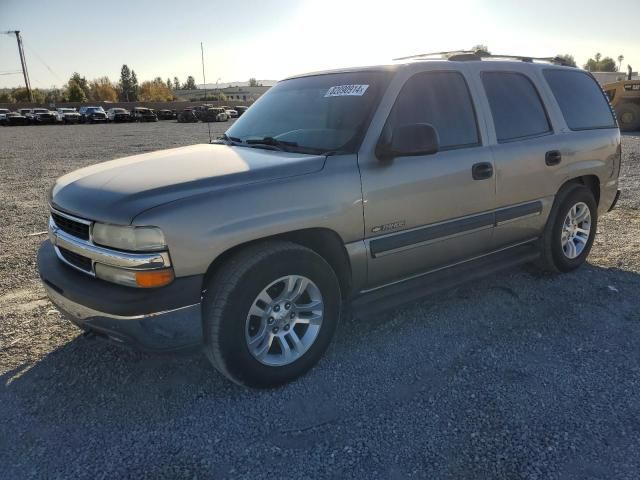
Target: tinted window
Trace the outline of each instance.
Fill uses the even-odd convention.
[[[387,71],[366,71],[316,75],[294,78],[280,82],[259,98],[226,132],[229,137],[236,137],[242,141],[255,140],[271,137],[290,144],[283,147],[288,150],[306,153],[320,153],[336,151],[353,153],[357,151],[370,122],[370,118],[376,107],[391,77],[391,73]]]
[[[493,118],[498,142],[501,142],[541,135],[550,131],[550,127],[545,110],[536,89],[531,81],[525,76],[521,74],[508,72],[484,72],[481,77],[489,102]]]
[[[579,130],[599,128],[615,128],[615,121],[610,108],[599,86],[591,76],[579,71],[553,70],[545,70],[544,75],[559,105],[568,127],[573,130]]]
[[[476,119],[468,88],[462,75],[456,72],[427,72],[414,75],[405,84],[396,101],[388,122],[393,127],[400,125],[419,123],[429,123],[438,131],[441,149],[475,145],[479,144]]]

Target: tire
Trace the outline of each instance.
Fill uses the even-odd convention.
[[[616,116],[617,116],[621,131],[633,131],[640,130],[640,105],[632,103],[623,103],[616,108]]]
[[[208,283],[203,300],[203,318],[204,352],[215,368],[229,379],[240,385],[256,388],[271,388],[291,381],[304,374],[317,363],[327,348],[334,334],[341,313],[341,295],[339,283],[333,270],[323,258],[311,250],[293,243],[281,241],[271,241],[247,247],[228,259]],[[275,300],[284,293],[278,291],[281,278],[305,278],[310,280],[308,288],[297,300],[280,304]],[[319,291],[322,306],[322,318],[299,323],[305,313],[292,313],[300,307],[303,312],[304,306],[298,301],[314,303],[313,293],[317,301]],[[271,285],[269,292],[274,300],[268,304],[257,299]],[[261,360],[253,353],[260,344],[266,353]],[[266,339],[256,344],[252,352],[248,343],[260,337]],[[282,342],[288,343],[291,357],[285,357]],[[291,334],[295,334],[300,343],[291,342]],[[249,315],[250,310],[260,312],[258,316]],[[295,320],[290,320],[290,315],[300,316]],[[284,363],[286,358],[295,358],[289,363]],[[301,343],[306,338],[306,346]]]
[[[569,272],[579,267],[585,262],[593,243],[597,229],[597,204],[590,189],[580,184],[569,184],[561,189],[557,196],[549,216],[542,239],[541,252],[541,258],[538,266],[544,270],[552,273]],[[582,206],[587,206],[589,217],[588,225],[584,222],[577,224],[583,230],[588,230],[588,236],[585,241],[583,233],[575,233],[575,240],[570,240],[563,243],[565,238],[571,238],[572,234],[566,234],[565,223],[571,210],[576,206],[578,214],[583,211]],[[571,242],[577,250],[572,251]]]

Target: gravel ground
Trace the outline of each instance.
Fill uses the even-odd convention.
[[[496,276],[373,318],[344,320],[329,351],[317,368],[295,383],[273,391],[249,391],[233,385],[214,372],[201,355],[145,355],[83,337],[52,308],[38,283],[33,259],[43,231],[47,214],[45,192],[57,176],[75,168],[124,155],[207,140],[205,125],[162,123],[137,125],[0,128],[0,323],[0,478],[216,478],[379,478],[632,479],[640,476],[640,234],[640,136],[624,136],[623,195],[618,209],[602,218],[588,266],[561,277],[542,276],[523,269]],[[214,125],[217,133],[228,125]]]

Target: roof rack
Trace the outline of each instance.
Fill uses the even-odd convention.
[[[428,53],[396,58],[392,59],[395,61],[428,59],[433,58],[445,59],[451,61],[477,61],[485,59],[517,60],[529,63],[537,62],[546,62],[566,66],[571,66],[559,57],[537,57],[513,55],[505,55],[489,54],[483,51],[464,50],[450,51]]]

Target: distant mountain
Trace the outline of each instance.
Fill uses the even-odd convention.
[[[236,82],[220,82],[216,85],[215,83],[209,83],[204,85],[200,84],[197,85],[197,88],[201,89],[202,88],[210,89],[219,88],[235,87],[240,86],[248,86],[250,82],[246,81],[240,81]],[[278,80],[257,80],[258,85],[262,84],[264,86],[272,86],[276,84]]]

